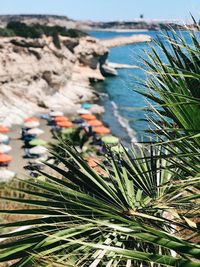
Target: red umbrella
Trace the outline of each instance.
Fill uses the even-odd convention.
[[[90,126],[101,126],[104,124],[99,120],[89,120],[88,123]]]
[[[100,134],[109,134],[110,133],[110,129],[106,127],[102,126],[98,126],[100,127],[94,127],[93,130],[95,133]]]
[[[64,121],[60,122],[57,122],[57,125],[64,128],[69,128],[73,126],[72,122],[68,121]]]
[[[0,163],[6,163],[11,161],[12,159],[13,158],[9,155],[5,154],[0,154]]]
[[[5,133],[9,132],[9,128],[6,127],[2,125],[0,125],[0,133]]]
[[[59,122],[68,121],[70,120],[66,117],[62,116],[56,116],[54,119],[55,122]]]
[[[82,114],[81,117],[82,118],[86,120],[95,120],[96,118],[97,117],[91,114]]]

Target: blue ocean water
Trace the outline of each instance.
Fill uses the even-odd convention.
[[[146,77],[145,72],[140,68],[136,68],[134,69],[118,69],[118,77],[112,77],[106,78],[106,80],[95,85],[95,89],[101,94],[100,104],[104,106],[106,111],[103,116],[103,120],[108,123],[113,133],[121,138],[121,141],[125,143],[130,143],[130,139],[134,142],[146,139],[144,130],[148,128],[148,123],[144,120],[146,115],[142,108],[148,105],[145,100],[141,95],[134,91],[134,89],[139,89],[143,85],[138,85],[141,80],[145,83]],[[111,62],[135,65],[140,67],[144,67],[141,58],[147,58],[145,53],[150,51],[150,43],[139,43],[113,48],[110,51],[108,60]],[[121,33],[111,32],[90,32],[90,35],[100,39],[105,39],[120,36],[129,36],[135,34],[132,32]],[[163,38],[161,32],[146,32],[154,39]]]

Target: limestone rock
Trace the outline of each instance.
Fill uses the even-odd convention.
[[[87,36],[88,37],[84,37],[80,38],[79,44],[74,48],[74,52],[78,60],[84,65],[88,66],[93,69],[95,69],[97,68],[99,63],[103,64],[106,61],[108,53],[108,49],[100,43],[97,39]],[[101,58],[104,57],[104,62],[101,62]]]
[[[61,44],[61,49],[57,49],[54,45],[51,38],[47,37],[39,39],[25,39],[20,37],[12,38],[0,38],[0,122],[10,126],[13,123],[21,123],[25,117],[41,111],[45,108],[51,108],[56,107],[70,113],[75,113],[80,106],[79,102],[87,101],[96,96],[92,91],[90,85],[90,80],[103,80],[104,78],[100,71],[100,66],[107,56],[108,51],[97,39],[90,37],[85,37],[80,39],[65,37],[60,38]]]

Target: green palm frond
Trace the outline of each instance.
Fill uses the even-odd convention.
[[[16,266],[30,266],[36,259],[35,255],[42,257],[57,255],[70,255],[66,260],[71,260],[70,251],[77,250],[84,264],[94,261],[96,253],[103,250],[105,254],[100,261],[111,261],[114,257],[117,262],[122,263],[130,259],[134,261],[136,266],[142,262],[154,262],[155,266],[161,265],[174,266],[184,262],[185,266],[196,266],[192,259],[181,259],[182,254],[192,258],[198,258],[200,247],[170,234],[172,230],[177,232],[176,227],[187,229],[193,232],[197,231],[196,227],[187,224],[181,217],[187,217],[190,210],[195,208],[195,203],[185,189],[191,188],[198,178],[189,184],[183,183],[176,183],[180,177],[172,167],[169,172],[167,168],[168,162],[161,157],[162,148],[156,152],[150,150],[149,156],[145,156],[145,152],[142,148],[139,154],[133,150],[134,158],[124,150],[123,158],[109,153],[110,165],[107,169],[109,177],[105,178],[98,174],[86,164],[73,148],[67,147],[64,152],[78,165],[73,165],[70,161],[58,156],[61,166],[49,166],[63,176],[63,180],[41,172],[47,178],[45,182],[41,181],[34,182],[30,181],[24,181],[32,190],[18,188],[21,193],[35,197],[22,199],[12,198],[6,198],[7,200],[32,205],[33,209],[22,211],[28,215],[38,215],[43,214],[43,216],[36,219],[0,225],[7,233],[1,234],[0,238],[7,238],[0,246],[0,261],[23,258]],[[0,211],[2,213],[22,214],[20,209],[11,211]],[[18,226],[27,228],[20,229],[16,232],[9,232],[9,228]],[[170,253],[170,249],[176,251],[180,258],[173,258]],[[180,214],[179,221],[174,220],[175,214]],[[177,210],[181,205],[185,208],[181,213]],[[80,257],[76,257],[76,261],[80,261]],[[172,176],[176,177],[173,184]],[[36,189],[43,190],[42,194]],[[111,239],[109,246],[106,242]],[[181,192],[177,197],[177,192]]]

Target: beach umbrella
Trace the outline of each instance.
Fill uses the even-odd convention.
[[[8,145],[2,144],[0,144],[0,154],[7,153],[12,150],[12,147]]]
[[[92,104],[90,103],[84,103],[80,106],[84,109],[90,109],[92,106]]]
[[[2,125],[0,125],[0,133],[5,133],[9,132],[9,128]]]
[[[88,123],[88,125],[93,126],[101,126],[104,124],[99,120],[89,120]]]
[[[44,133],[45,132],[41,129],[37,128],[31,128],[33,129],[29,129],[27,132],[28,134],[33,135],[40,135]]]
[[[108,135],[101,138],[101,140],[106,144],[117,144],[119,142],[119,138],[116,137],[112,135]]]
[[[98,166],[93,168],[95,169],[94,170],[99,174],[105,177],[109,177],[109,175],[105,170]]]
[[[39,175],[37,178],[38,181],[45,182],[46,181],[46,177],[43,175]]]
[[[72,122],[68,121],[64,121],[60,122],[57,122],[57,125],[64,128],[69,128],[73,126]]]
[[[37,122],[40,120],[36,117],[29,117],[24,120],[26,122],[38,121]]]
[[[70,134],[74,132],[74,128],[63,128],[61,131],[62,134]]]
[[[111,150],[112,152],[123,153],[125,149],[127,152],[128,150],[128,148],[124,147],[121,145],[117,145],[112,147],[111,146]]]
[[[26,122],[24,123],[24,127],[29,128],[34,128],[39,126],[41,124],[37,121],[29,121],[31,122]]]
[[[66,117],[64,116],[56,116],[54,119],[55,122],[59,122],[68,121],[70,120]]]
[[[0,182],[7,182],[14,178],[16,174],[15,172],[9,170],[3,169],[1,170],[0,171]]]
[[[36,138],[32,140],[28,143],[32,146],[43,146],[47,145],[47,142],[45,140]]]
[[[49,115],[53,117],[59,116],[63,116],[65,114],[63,112],[59,111],[52,111],[52,113],[51,111]]]
[[[82,118],[86,120],[95,120],[96,118],[96,116],[92,114],[82,114],[81,117]]]
[[[0,135],[0,143],[7,143],[9,141],[9,137],[7,135],[1,134]]]
[[[42,155],[47,153],[48,151],[48,149],[46,147],[39,145],[34,147],[30,149],[29,150],[30,154]]]
[[[47,161],[48,157],[47,155],[42,155],[42,156],[34,160],[35,165],[36,164],[43,165],[44,163],[43,162]]]
[[[102,126],[98,126],[100,127],[94,127],[93,130],[96,134],[109,134],[110,133],[110,129],[106,127]]]
[[[81,115],[82,114],[89,114],[91,113],[87,110],[82,108],[78,110],[77,113]]]
[[[11,161],[12,159],[13,158],[9,155],[5,154],[0,154],[0,163],[7,163]]]
[[[97,167],[99,165],[99,161],[97,159],[90,157],[86,159],[86,160],[88,164],[91,168]]]

